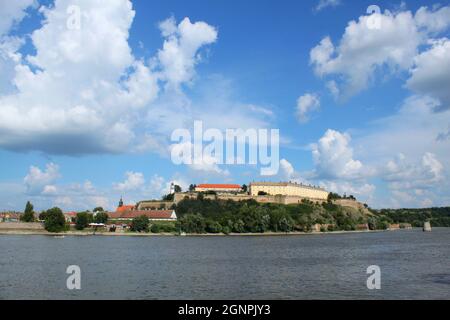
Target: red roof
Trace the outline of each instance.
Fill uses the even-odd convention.
[[[108,213],[109,218],[112,219],[133,219],[137,217],[144,216],[145,216],[150,219],[170,219],[172,215],[173,211],[174,210],[131,210],[133,211],[116,212]]]
[[[0,218],[18,219],[20,219],[21,215],[22,214],[16,213],[9,213],[5,212],[7,213],[0,213]]]
[[[64,213],[64,215],[71,216],[72,217],[76,217],[77,216],[77,212],[68,212]]]
[[[201,184],[197,186],[197,188],[201,188],[218,189],[241,189],[241,186],[236,184]]]
[[[117,208],[116,211],[117,212],[121,212],[133,210],[136,207],[133,205],[124,205],[122,206]]]

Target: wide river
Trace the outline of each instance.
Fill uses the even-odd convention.
[[[436,228],[429,234],[416,229],[391,232],[314,235],[301,236],[223,237],[106,237],[98,236],[57,238],[46,236],[0,236],[0,299],[450,299],[450,228]],[[69,275],[65,272],[69,265],[78,265],[81,270],[81,290],[68,290],[66,284]],[[367,268],[371,265],[378,265],[381,271],[381,290],[371,290],[367,288]]]

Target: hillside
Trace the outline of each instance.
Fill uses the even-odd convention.
[[[441,207],[439,208],[409,209],[391,209],[373,210],[374,214],[378,216],[383,216],[392,221],[399,223],[409,223],[416,227],[422,227],[424,222],[429,220],[433,227],[450,227],[450,207]]]
[[[306,200],[299,204],[286,205],[280,204],[262,204],[252,200],[236,202],[232,201],[215,200],[199,198],[200,199],[183,199],[176,207],[180,227],[184,232],[199,233],[209,232],[214,233],[222,232],[226,233],[261,232],[278,232],[301,231],[308,232],[312,230],[315,225],[320,225],[321,231],[354,230],[365,227],[363,225],[368,224],[370,229],[386,229],[391,221],[385,215],[374,215],[363,206],[344,206],[330,202],[321,204],[311,202]]]

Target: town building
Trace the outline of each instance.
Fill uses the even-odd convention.
[[[128,205],[124,205],[123,198],[121,197],[117,208],[116,211],[117,212],[123,212],[133,210],[135,209],[135,205],[130,204]]]
[[[279,195],[284,196],[292,196],[306,199],[317,200],[327,200],[329,193],[325,190],[321,188],[313,186],[289,182],[252,182],[250,185],[250,196],[268,195],[277,196]]]
[[[143,206],[139,205],[123,205],[123,199],[121,198],[118,206],[115,212],[109,212],[108,214],[109,220],[117,222],[121,222],[125,223],[131,221],[135,218],[142,216],[146,216],[149,220],[154,221],[177,221],[177,216],[174,210],[152,210],[147,207],[144,209],[138,209]]]
[[[195,187],[195,192],[208,192],[227,193],[238,193],[242,191],[242,187],[240,185],[234,184],[201,184]]]
[[[64,214],[64,215],[66,222],[72,224],[76,222],[77,212],[67,212],[65,213]]]
[[[3,212],[5,213],[0,213],[0,222],[19,222],[21,214],[20,213],[12,212]]]

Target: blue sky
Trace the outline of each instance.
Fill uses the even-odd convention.
[[[449,205],[450,89],[450,7],[447,0],[436,5],[429,1],[377,1],[379,13],[366,13],[372,1],[329,0],[289,1],[173,1],[111,0],[106,8],[100,0],[20,0],[15,2],[0,0],[0,210],[22,210],[26,201],[31,200],[39,210],[54,206],[69,210],[91,209],[98,205],[112,209],[122,194],[127,202],[159,197],[166,192],[173,181],[185,187],[191,183],[214,182],[248,183],[255,180],[291,180],[319,185],[331,191],[350,194],[374,207],[420,207]],[[281,129],[280,169],[277,175],[261,177],[258,165],[173,165],[170,156],[170,134],[176,128],[191,128],[194,120],[202,120],[208,128],[254,128]],[[67,27],[67,21],[74,16],[66,10],[72,6],[80,10],[80,26],[74,30]]]

